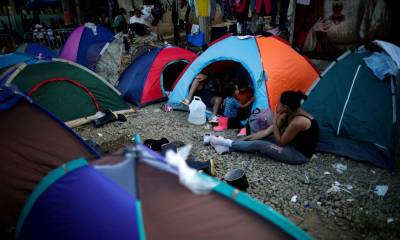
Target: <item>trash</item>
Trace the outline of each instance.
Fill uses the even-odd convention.
[[[102,137],[104,135],[101,133],[97,133],[99,137]]]
[[[324,175],[331,175],[333,173],[331,173],[327,171],[326,172],[325,170]]]
[[[317,202],[317,205],[321,205],[322,203],[321,202]]]
[[[373,170],[369,170],[371,171],[371,173],[375,174],[377,173]]]
[[[341,184],[337,181],[335,181],[333,185],[332,183],[332,187],[327,190],[327,193],[336,192],[338,192],[343,191],[348,193],[351,194],[351,191],[348,191],[352,189],[352,186],[350,185],[343,185]]]
[[[294,195],[293,197],[292,195],[291,202],[295,202],[293,203],[297,202],[297,195]]]
[[[154,109],[153,112],[156,113],[160,112],[160,109]]]
[[[388,218],[387,221],[388,224],[394,222],[394,219],[392,218]]]
[[[388,190],[388,185],[377,185],[376,187],[375,185],[374,193],[379,196],[385,196]]]
[[[353,202],[355,200],[351,198],[350,198],[346,200],[348,201],[346,202]]]
[[[341,174],[345,172],[347,170],[347,166],[343,164],[339,163],[334,164],[333,165],[332,164],[333,168],[335,168],[337,172]]]
[[[306,172],[304,173],[305,177],[304,183],[306,184],[310,184],[310,180]]]

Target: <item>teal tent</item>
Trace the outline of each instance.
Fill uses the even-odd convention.
[[[399,135],[397,129],[399,104],[396,95],[398,91],[395,77],[384,80],[378,79],[366,65],[364,59],[373,54],[363,47],[354,52],[347,52],[328,67],[310,91],[308,99],[303,105],[304,109],[312,114],[317,120],[321,128],[319,142],[317,147],[318,151],[334,153],[361,161],[366,161],[380,167],[392,170],[395,162],[395,150]]]

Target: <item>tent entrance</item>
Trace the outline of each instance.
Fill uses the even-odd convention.
[[[188,64],[189,63],[185,60],[178,60],[170,63],[165,66],[161,74],[160,79],[160,83],[163,95],[164,96],[166,96],[166,92],[169,92],[173,90],[174,83],[175,83],[177,79]]]
[[[254,96],[254,90],[253,81],[249,73],[245,67],[240,63],[235,61],[229,60],[222,60],[224,61],[219,61],[212,63],[204,68],[201,72],[207,74],[209,77],[218,79],[220,82],[222,87],[229,83],[236,85],[240,88],[245,86],[249,87],[252,91]],[[221,95],[225,97],[225,94],[221,91]],[[223,91],[223,89],[220,90]]]

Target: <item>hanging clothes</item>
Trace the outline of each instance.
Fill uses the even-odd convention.
[[[255,5],[256,13],[261,16],[269,15],[271,12],[271,0],[257,0],[255,1],[256,7]]]
[[[194,2],[196,14],[197,17],[209,17],[211,14],[211,0],[194,0]]]

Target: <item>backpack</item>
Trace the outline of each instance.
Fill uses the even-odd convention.
[[[272,113],[270,109],[261,110],[257,108],[251,112],[251,114],[248,119],[247,128],[248,132],[251,133],[251,134],[267,128],[272,125]]]

